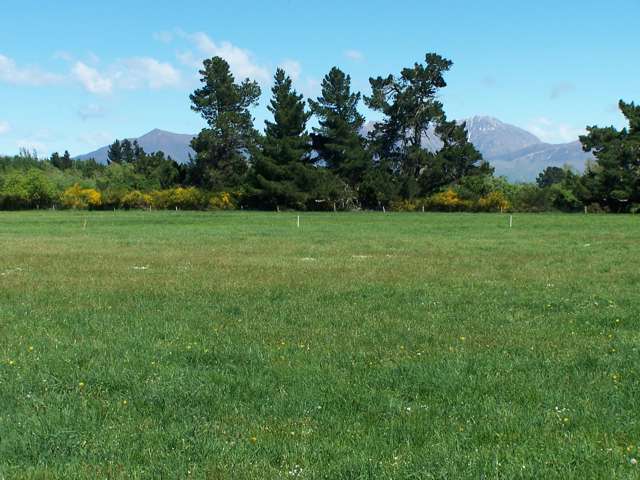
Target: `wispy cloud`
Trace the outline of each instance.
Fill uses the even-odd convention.
[[[576,90],[576,87],[573,83],[564,82],[553,85],[550,91],[549,98],[553,100],[557,99],[564,95],[572,92]]]
[[[568,124],[554,121],[546,117],[539,117],[532,120],[527,127],[528,130],[542,140],[549,143],[562,143],[576,141],[581,134],[582,136],[585,132],[585,128],[578,128]]]
[[[146,87],[153,89],[176,86],[181,83],[181,73],[169,63],[159,61],[153,58],[147,57],[138,57],[123,60],[116,66],[117,70],[114,77],[119,87],[133,89]]]
[[[217,42],[213,40],[206,34],[202,32],[188,33],[181,32],[181,36],[189,40],[197,51],[197,55],[189,50],[178,53],[178,58],[182,63],[191,67],[200,67],[203,57],[208,57],[219,56],[224,59],[229,63],[232,73],[240,79],[248,78],[262,82],[267,82],[270,76],[267,68],[258,64],[250,51],[239,47],[227,41]]]
[[[299,79],[302,72],[302,68],[301,63],[295,60],[287,59],[280,63],[279,67],[283,69],[291,78],[295,83]]]
[[[39,86],[61,83],[63,80],[63,76],[41,70],[40,68],[33,66],[18,66],[14,60],[4,55],[0,54],[0,82],[16,85]]]
[[[105,116],[106,110],[101,106],[96,104],[90,103],[79,108],[77,111],[78,116],[84,121],[93,118],[100,118]]]
[[[9,132],[11,128],[9,122],[5,121],[0,121],[0,136]]]
[[[364,55],[361,51],[353,49],[349,49],[344,52],[345,57],[351,60],[356,61],[363,61],[364,59]]]
[[[74,65],[71,70],[72,75],[88,92],[96,94],[108,94],[112,92],[113,88],[113,83],[112,79],[105,75],[100,73],[97,69],[89,66],[82,62],[78,61]]]

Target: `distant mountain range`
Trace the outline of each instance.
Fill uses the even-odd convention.
[[[532,181],[547,166],[560,166],[569,165],[582,173],[587,161],[595,159],[591,153],[584,152],[578,139],[573,142],[558,144],[551,144],[543,142],[537,137],[531,133],[518,127],[504,123],[494,118],[485,116],[466,119],[466,125],[470,140],[495,169],[497,175],[503,175],[514,181]]]
[[[190,143],[194,135],[186,134],[179,134],[157,129],[155,129],[137,138],[130,138],[131,141],[137,140],[140,146],[148,153],[162,151],[179,163],[186,163],[189,159],[189,155],[195,155],[194,151],[190,148]],[[75,157],[82,160],[93,158],[100,163],[107,163],[107,153],[110,146],[104,146],[92,152]]]
[[[515,126],[504,123],[492,117],[484,116],[478,116],[465,120],[470,140],[495,168],[497,175],[504,175],[512,181],[533,181],[538,173],[548,166],[558,166],[569,165],[581,172],[584,168],[586,161],[593,159],[592,155],[583,151],[579,141],[561,144],[551,144],[543,142],[530,132]],[[193,135],[176,133],[155,129],[136,139],[146,152],[162,151],[180,163],[186,163],[194,153],[190,146]],[[92,158],[101,163],[107,162],[108,145],[95,151],[76,157],[80,159]],[[427,135],[423,142],[424,147],[430,149],[438,149],[442,144],[435,135]],[[363,134],[373,129],[373,123],[368,123],[363,128]]]

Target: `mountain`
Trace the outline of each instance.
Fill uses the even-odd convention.
[[[500,176],[505,175],[510,181],[534,181],[539,173],[548,166],[560,166],[569,165],[579,171],[583,171],[587,161],[595,159],[591,153],[584,152],[579,141],[561,144],[551,144],[543,142],[533,134],[521,128],[502,122],[495,118],[487,116],[476,116],[459,122],[465,122],[470,140],[495,169],[495,174]],[[431,128],[424,136],[422,143],[423,148],[433,151],[442,148],[442,143]],[[362,127],[362,134],[366,135],[373,129],[374,123],[369,122]]]
[[[512,181],[533,181],[540,172],[548,166],[560,166],[569,165],[579,171],[583,170],[586,162],[593,159],[592,154],[583,152],[579,141],[562,144],[551,144],[543,142],[530,132],[488,116],[477,116],[464,120],[470,140],[495,168],[496,175],[504,175]],[[146,152],[162,151],[180,163],[185,163],[194,152],[189,146],[193,135],[185,134],[178,134],[156,129],[136,139]],[[423,147],[431,150],[437,150],[443,145],[432,130],[423,139]],[[81,159],[95,158],[97,162],[106,163],[108,146],[77,157]],[[361,134],[365,135],[373,129],[374,122],[369,122],[363,126]]]
[[[568,165],[580,172],[584,170],[586,162],[594,160],[593,154],[582,151],[582,144],[578,141],[562,144],[538,143],[514,152],[498,155],[492,158],[486,157],[495,168],[496,174],[505,176],[513,181],[532,181],[546,166],[554,166],[561,167]]]
[[[529,132],[518,127],[504,123],[492,117],[484,116],[476,116],[469,119],[464,120],[470,141],[480,150],[485,157],[491,158],[515,152],[536,144],[540,144],[541,140]]]
[[[586,162],[594,159],[593,155],[582,150],[581,143],[577,140],[569,143],[557,144],[551,144],[543,142],[533,134],[518,127],[504,123],[494,118],[485,116],[477,116],[472,118],[465,120],[470,140],[494,167],[497,175],[504,175],[512,181],[533,181],[540,172],[548,166],[556,166],[561,167],[568,165],[579,171],[583,172]]]
[[[140,137],[136,138],[130,138],[131,141],[137,140],[140,146],[148,153],[152,153],[158,151],[162,151],[173,159],[180,163],[186,163],[189,159],[189,155],[194,155],[194,151],[190,148],[190,142],[194,136],[189,134],[178,134],[158,129],[155,129]],[[106,146],[92,152],[75,157],[81,160],[93,158],[100,163],[107,163],[107,154],[109,146]]]

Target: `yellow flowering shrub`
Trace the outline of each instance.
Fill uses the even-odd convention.
[[[94,189],[88,188],[83,188],[77,183],[66,189],[62,194],[60,200],[63,206],[67,208],[79,209],[96,208],[102,204],[102,197],[101,193]]]
[[[178,187],[171,189],[154,191],[149,194],[151,207],[158,209],[171,209],[176,208],[188,210],[194,210],[206,208],[208,201],[207,196],[201,191],[194,187],[182,188],[184,187]]]
[[[223,192],[216,194],[212,195],[209,202],[209,207],[216,210],[229,210],[238,208],[236,202],[232,196],[229,192]]]
[[[130,209],[141,208],[148,208],[151,204],[151,195],[143,193],[137,190],[135,190],[124,194],[120,200],[120,204],[122,208]]]
[[[494,191],[483,197],[478,200],[478,209],[485,211],[502,211],[506,210],[510,208],[510,204],[502,192]]]
[[[461,210],[466,210],[470,209],[472,205],[470,201],[461,199],[457,193],[451,188],[445,191],[435,194],[430,197],[428,203],[430,208],[436,210],[454,211]]]
[[[391,210],[401,212],[413,212],[418,208],[418,204],[414,201],[410,200],[400,200],[396,201],[392,201],[390,205]]]

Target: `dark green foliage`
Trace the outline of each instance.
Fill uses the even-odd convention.
[[[588,194],[585,200],[603,205],[614,211],[628,211],[640,202],[640,106],[620,100],[619,107],[630,126],[619,131],[612,127],[600,128],[596,126],[587,127],[588,134],[580,137],[584,150],[593,152],[597,161],[585,174],[584,185],[587,186]]]
[[[108,161],[109,164],[114,163],[118,164],[122,162],[123,155],[122,146],[119,140],[115,140],[115,142],[109,147],[107,155]]]
[[[322,80],[322,96],[309,102],[312,113],[318,117],[320,127],[314,129],[312,136],[314,150],[317,152],[319,161],[351,186],[357,186],[362,180],[364,175],[371,165],[370,154],[365,150],[364,141],[360,132],[365,120],[357,109],[361,97],[360,93],[353,93],[350,88],[351,78],[335,66]]]
[[[363,207],[370,209],[379,209],[387,206],[397,197],[399,189],[396,179],[389,170],[380,165],[367,171],[360,186],[359,197]]]
[[[443,146],[438,152],[426,154],[426,161],[419,178],[422,195],[429,195],[444,186],[459,182],[462,178],[478,175],[492,175],[494,170],[487,162],[482,160],[482,156],[473,144],[469,142],[465,124],[458,124],[453,121],[447,121],[444,113],[435,129],[436,135],[442,140]]]
[[[561,183],[565,180],[566,174],[565,169],[559,167],[553,166],[549,166],[542,171],[537,177],[536,182],[539,187],[543,188],[551,186],[555,184]]]
[[[257,133],[253,126],[253,120],[249,109],[257,105],[261,92],[257,83],[246,79],[237,85],[227,62],[219,56],[203,61],[203,67],[200,71],[202,86],[191,94],[192,110],[199,112],[208,124],[208,128],[202,130],[192,143],[196,156],[190,167],[189,178],[193,184],[216,190],[237,189],[243,187],[248,168],[248,157],[255,147]]]
[[[121,143],[121,161],[124,163],[134,163],[136,159],[135,159],[133,146],[130,140],[124,139]]]
[[[73,161],[70,156],[69,152],[66,149],[62,157],[56,152],[51,155],[50,160],[51,164],[55,167],[61,170],[66,170],[73,167]]]
[[[364,99],[368,106],[384,115],[384,119],[376,124],[371,135],[371,147],[377,161],[384,164],[397,177],[402,197],[411,198],[418,194],[428,195],[443,186],[457,181],[466,175],[489,173],[492,169],[482,161],[482,156],[468,140],[465,126],[447,121],[442,104],[438,99],[438,92],[447,85],[443,75],[452,67],[452,62],[434,53],[428,53],[425,58],[425,65],[417,63],[412,67],[403,69],[399,77],[371,78],[372,95]],[[443,143],[442,149],[434,153],[423,148],[423,140],[434,133]]]
[[[275,74],[271,100],[268,109],[273,115],[273,121],[266,121],[265,135],[260,142],[260,148],[255,160],[253,176],[253,203],[259,206],[270,208],[307,208],[313,197],[313,192],[318,183],[317,170],[311,157],[311,141],[305,127],[311,113],[306,111],[303,97],[293,89],[291,80],[282,69],[278,69]]]

